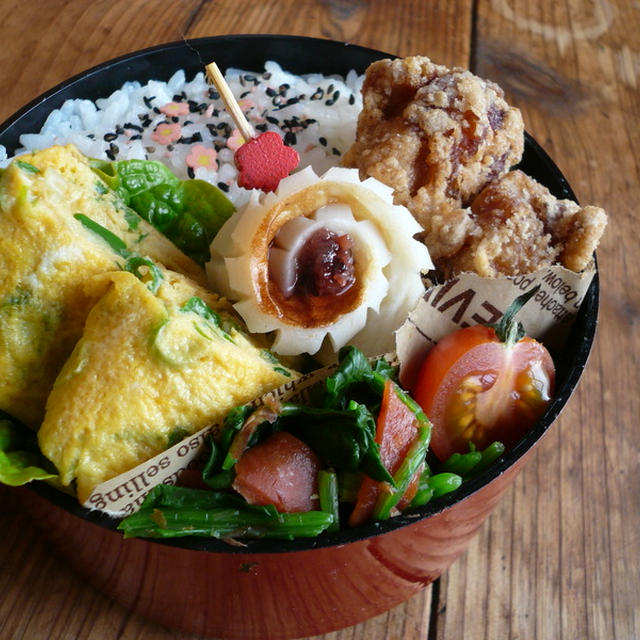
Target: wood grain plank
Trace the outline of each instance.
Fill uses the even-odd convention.
[[[488,522],[463,561],[448,572],[441,585],[442,604],[447,608],[438,621],[437,638],[460,637],[471,640],[489,637],[553,639],[570,638],[634,638],[640,636],[639,575],[631,560],[640,552],[638,487],[639,455],[637,442],[638,386],[637,354],[640,306],[637,238],[640,156],[640,129],[634,116],[640,106],[638,87],[640,50],[636,36],[640,27],[640,11],[625,2],[543,3],[520,0],[479,1],[477,6],[475,72],[502,84],[510,100],[522,109],[527,129],[539,140],[565,173],[581,202],[604,205],[610,215],[610,226],[598,253],[602,291],[599,336],[579,389],[537,453]],[[484,623],[478,625],[478,605],[488,601]],[[468,598],[469,582],[477,595]]]
[[[317,37],[349,42],[402,56],[417,54],[427,55],[444,64],[467,64],[470,44],[471,14],[471,0],[464,0],[455,3],[408,0],[402,3],[402,10],[398,10],[398,5],[384,0],[326,0],[321,2],[309,0],[268,0],[257,3],[250,0],[239,0],[234,2],[204,4],[188,32],[189,37],[209,36],[230,33],[276,33]]]
[[[96,0],[86,3],[67,0],[50,0],[46,2],[30,3],[15,1],[3,4],[3,19],[0,23],[0,40],[4,44],[0,50],[0,88],[3,98],[0,108],[0,122],[4,120],[20,107],[40,94],[71,76],[102,62],[126,53],[161,43],[180,39],[200,4],[199,0],[180,0],[176,2],[163,2],[160,13],[156,0]]]

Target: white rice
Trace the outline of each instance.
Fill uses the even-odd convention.
[[[237,173],[233,160],[234,151],[226,144],[235,127],[216,91],[206,80],[202,71],[188,82],[183,70],[178,70],[168,82],[150,81],[144,85],[130,81],[109,96],[95,101],[81,99],[67,100],[62,107],[51,112],[40,132],[22,134],[16,155],[60,144],[74,143],[86,156],[103,160],[146,159],[162,161],[180,178],[194,177],[205,180],[223,189],[237,207],[248,199],[248,192],[236,184]],[[286,72],[276,62],[267,62],[263,73],[230,68],[224,76],[247,118],[258,132],[269,130],[281,133],[286,143],[298,150],[301,160],[299,168],[311,165],[318,174],[339,163],[341,156],[354,141],[357,116],[362,106],[360,91],[363,77],[351,70],[345,77],[316,75],[299,76]],[[217,151],[217,156],[211,167],[201,166],[191,167],[186,163],[190,152],[195,145]],[[152,137],[161,125],[171,127],[177,140],[159,142]],[[0,167],[10,163],[5,148],[0,145]],[[162,111],[168,104],[175,110],[168,114]]]

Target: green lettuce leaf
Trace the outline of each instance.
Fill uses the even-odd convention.
[[[51,470],[50,465],[39,451],[35,434],[25,427],[21,427],[10,418],[2,416],[0,420],[0,483],[11,486],[19,486],[34,480],[39,480],[55,478],[57,474]]]
[[[91,160],[91,166],[94,171],[121,199],[126,206],[132,209],[166,236],[187,255],[201,265],[210,259],[209,245],[223,224],[234,213],[235,208],[221,190],[203,180],[180,180],[162,162],[133,159],[113,162]]]

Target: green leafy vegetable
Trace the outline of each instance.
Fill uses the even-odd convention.
[[[210,258],[209,245],[223,224],[235,211],[234,206],[218,188],[202,180],[190,180],[182,181],[160,162],[134,159],[112,162],[95,160],[91,162],[94,172],[113,190],[117,193],[123,202],[165,235],[185,253],[198,263],[203,264]]]
[[[363,389],[381,398],[386,378],[395,378],[395,369],[383,359],[377,360],[373,367],[366,356],[358,349],[350,345],[342,348],[339,354],[339,365],[336,371],[326,379],[323,402],[323,406],[327,408],[344,408],[354,391],[362,393]]]
[[[331,532],[340,530],[339,499],[338,482],[337,475],[334,471],[326,470],[320,470],[318,476],[318,491],[321,510],[332,514],[333,518],[333,523],[326,529]]]
[[[421,475],[417,492],[411,503],[410,507],[417,507],[427,504],[432,498],[436,498],[458,489],[465,480],[476,476],[501,456],[505,450],[504,444],[497,441],[489,445],[482,451],[478,451],[472,443],[470,447],[470,451],[464,454],[454,453],[445,461],[438,465],[438,472],[433,476],[428,465]]]
[[[21,427],[11,419],[2,415],[0,419],[0,482],[10,486],[17,486],[25,484],[33,480],[40,480],[54,478],[58,475],[52,471],[50,463],[39,452],[36,435],[25,427]]]
[[[470,474],[478,464],[482,458],[482,453],[476,450],[472,450],[463,454],[456,452],[449,457],[442,465],[442,470],[448,472],[454,473],[466,477],[470,475]]]
[[[393,479],[380,459],[379,447],[375,440],[376,428],[376,420],[368,407],[353,400],[344,410],[317,408],[288,403],[283,405],[279,427],[292,433],[310,446],[325,465],[341,470],[354,471],[362,471],[375,480],[393,483]]]
[[[478,451],[472,443],[470,443],[470,451],[463,454],[457,452],[452,454],[441,466],[441,471],[446,472],[450,472],[461,476],[465,479],[476,475],[485,469],[505,452],[505,447],[502,442],[496,441],[489,445],[482,451]]]
[[[169,538],[181,536],[203,536],[223,538],[235,537],[292,539],[296,537],[315,537],[333,524],[333,514],[323,511],[312,511],[301,513],[280,513],[271,505],[263,506],[249,505],[242,498],[226,492],[191,489],[166,485],[156,485],[147,496],[140,510],[121,521],[118,528],[123,531],[126,538],[141,536],[146,537]]]

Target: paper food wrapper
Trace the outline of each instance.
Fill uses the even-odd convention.
[[[539,285],[539,289],[520,311],[515,319],[522,323],[528,335],[544,343],[550,351],[560,351],[564,345],[578,311],[595,273],[594,268],[577,273],[560,266],[552,266],[530,274],[492,279],[483,278],[474,274],[464,274],[441,285],[429,289],[396,335],[396,348],[401,367],[400,381],[403,386],[411,386],[421,362],[431,347],[440,339],[457,329],[479,324],[489,324],[497,322],[515,298]]]
[[[441,285],[429,288],[396,335],[396,354],[400,369],[400,381],[403,386],[410,386],[425,355],[438,340],[456,329],[477,324],[496,323],[516,297],[540,284],[540,289],[518,314],[517,318],[524,326],[527,334],[545,343],[552,351],[561,349],[595,272],[592,268],[578,274],[555,265],[531,274],[506,278],[488,279],[472,274],[464,274]],[[157,484],[175,484],[185,469],[200,465],[208,437],[218,435],[222,425],[216,424],[195,433],[155,457],[96,487],[83,506],[102,511],[116,517],[128,516],[139,508],[148,492]],[[259,407],[269,396],[284,401],[291,400],[304,401],[305,394],[312,386],[330,375],[335,365],[320,369],[290,382],[255,400],[253,404]]]

